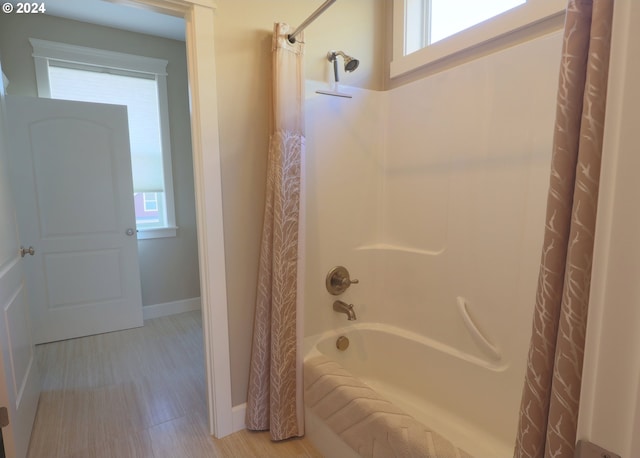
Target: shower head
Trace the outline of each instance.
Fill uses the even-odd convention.
[[[338,51],[335,55],[340,55],[343,57],[345,69],[346,72],[352,72],[356,70],[358,68],[359,64],[359,60],[347,55],[343,52],[342,51]]]
[[[353,72],[358,68],[359,64],[359,60],[347,55],[341,51],[328,51],[327,58],[330,62],[334,62],[337,58],[338,55],[342,56],[344,61],[344,68],[346,72]]]

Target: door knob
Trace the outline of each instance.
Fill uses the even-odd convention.
[[[125,232],[127,236],[132,236],[137,232],[136,230],[132,228],[127,228]]]
[[[25,249],[22,245],[19,250],[19,253],[21,257],[25,257],[28,254],[33,256],[35,253],[35,249],[31,246],[30,245],[28,249]]]

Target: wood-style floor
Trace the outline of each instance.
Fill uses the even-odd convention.
[[[200,311],[149,320],[140,328],[70,340],[37,346],[38,360],[45,380],[29,448],[28,458],[111,458],[286,457],[317,457],[321,456],[305,438],[275,443],[270,441],[268,434],[242,431],[220,440],[209,437],[206,416],[206,388]]]

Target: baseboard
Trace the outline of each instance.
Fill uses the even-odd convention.
[[[232,407],[233,427],[233,432],[236,432],[245,429],[245,421],[246,407],[246,403]]]
[[[201,307],[201,300],[199,297],[152,305],[143,306],[143,318],[144,320],[177,314],[190,311],[199,310]]]

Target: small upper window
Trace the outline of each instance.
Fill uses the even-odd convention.
[[[525,3],[525,0],[406,0],[406,33],[405,54],[409,54],[434,43]]]
[[[166,70],[167,61],[31,39],[36,67],[39,97],[122,105],[127,105],[131,156],[136,223],[139,238],[172,236],[176,233],[173,199],[170,146],[168,119],[168,105],[166,93]]]
[[[391,77],[398,76],[428,64],[527,27],[563,14],[567,0],[394,0],[394,39],[393,60],[391,64]]]

